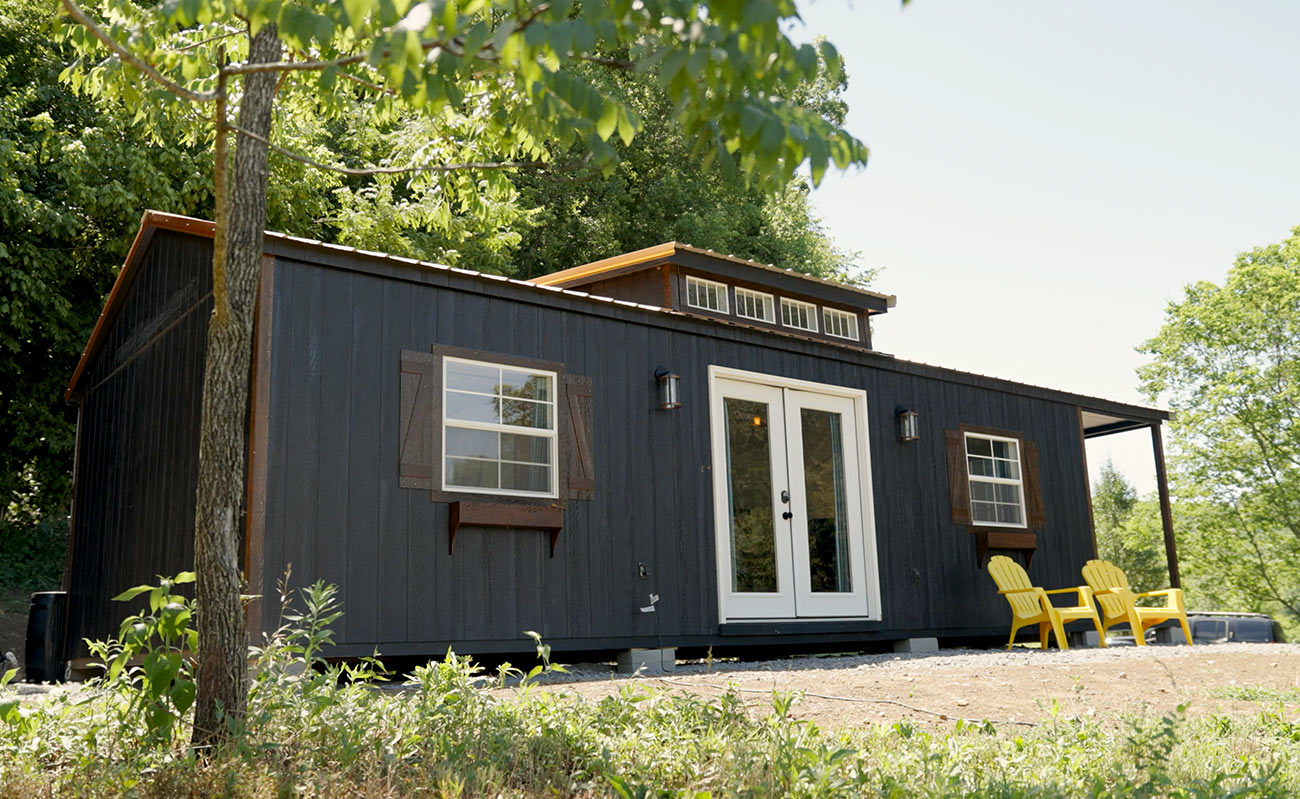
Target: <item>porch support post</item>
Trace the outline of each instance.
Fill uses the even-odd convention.
[[[1150,426],[1152,438],[1159,500],[1171,588],[1181,588],[1168,483],[1160,423],[1156,422]]]

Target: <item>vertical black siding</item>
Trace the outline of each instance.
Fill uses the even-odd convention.
[[[581,291],[600,296],[612,297],[654,306],[664,306],[669,298],[665,298],[664,277],[663,269],[672,267],[664,266],[659,268],[642,270],[576,287]]]
[[[133,585],[154,581],[157,574],[172,574],[192,567],[192,527],[197,476],[199,415],[210,299],[210,242],[160,230],[154,237],[101,348],[81,378],[81,431],[71,558],[66,584],[69,593],[68,658],[88,656],[82,638],[102,639],[117,634],[119,620],[137,609],[108,599]]]
[[[1078,583],[1078,567],[1090,556],[1083,468],[1074,405],[867,365],[840,348],[826,347],[813,354],[779,336],[712,336],[692,322],[675,330],[645,323],[649,316],[628,310],[624,318],[505,298],[281,259],[276,268],[265,574],[264,594],[290,562],[297,586],[321,579],[341,586],[345,608],[339,644],[438,655],[449,644],[527,650],[526,630],[535,630],[562,648],[596,647],[615,640],[643,645],[710,642],[719,638],[707,375],[710,364],[865,389],[878,562],[884,620],[862,628],[877,635],[948,634],[1004,627],[1008,610],[977,561],[974,537],[950,520],[943,430],[963,423],[1016,430],[1038,445],[1047,522],[1029,573],[1051,587]],[[594,379],[596,499],[570,502],[554,559],[544,532],[465,528],[447,553],[447,506],[396,484],[397,379],[401,349],[426,350],[435,343],[555,361]],[[682,374],[683,409],[670,412],[656,410],[655,368],[668,367]],[[898,442],[893,409],[900,403],[921,413],[921,441]],[[652,592],[661,598],[654,615],[639,612]],[[640,563],[651,572],[646,581],[637,576]]]

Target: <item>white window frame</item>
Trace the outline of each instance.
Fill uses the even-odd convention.
[[[963,445],[968,483],[968,498],[972,526],[981,527],[1000,527],[1018,529],[1028,529],[1026,498],[1025,471],[1023,455],[1024,447],[1020,439],[983,433],[963,432]],[[1021,523],[1015,523],[977,520],[975,516],[975,503],[983,500],[975,500],[973,486],[977,482],[996,485],[1014,485],[1018,487],[1020,515]],[[1016,462],[1019,478],[1003,478],[971,474],[969,466],[970,452],[969,443],[971,439],[980,439],[992,442],[1005,442],[1014,445],[1016,453]],[[980,459],[986,456],[974,455]]]
[[[734,289],[736,297],[735,303],[736,307],[735,312],[737,317],[772,324],[776,323],[775,297],[771,294],[737,286]],[[745,312],[746,308],[746,301],[751,301],[760,309],[760,315],[751,315]]]
[[[808,332],[819,332],[817,312],[818,308],[817,304],[781,297],[781,321],[783,326]],[[787,309],[792,309],[791,319],[797,320],[799,311],[806,313],[809,325],[805,327],[787,320]]]
[[[687,285],[686,300],[688,307],[715,313],[730,314],[729,292],[727,284],[690,275],[686,275],[686,281]],[[705,292],[703,296],[707,297],[707,291],[711,288],[716,291],[716,296],[720,301],[720,307],[716,308],[691,302],[692,286],[697,286],[697,296],[700,296],[698,292]]]
[[[833,308],[823,307],[823,330],[827,335],[854,341],[860,341],[858,318],[857,314]],[[849,333],[836,332],[836,328],[849,327]],[[834,326],[830,323],[834,321]]]
[[[560,388],[559,373],[500,362],[482,361],[445,355],[442,360],[442,372],[439,467],[443,491],[457,493],[527,497],[558,498],[559,463],[558,456],[558,408],[557,393]],[[448,483],[447,457],[453,457],[497,463],[500,478],[500,464],[544,465],[502,459],[499,450],[497,459],[479,458],[447,455],[446,435],[448,427],[479,430],[550,439],[550,464],[545,464],[550,470],[549,490],[545,492],[525,491],[510,489],[454,485]],[[504,397],[499,393],[491,394],[449,388],[447,377],[448,366],[451,362],[545,377],[550,380],[550,399],[546,401],[526,400],[549,406],[550,429],[528,428],[513,425],[453,419],[447,417],[447,393],[451,391],[479,396],[513,399],[520,398]]]

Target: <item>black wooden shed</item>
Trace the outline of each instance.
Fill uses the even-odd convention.
[[[1169,413],[901,360],[871,349],[869,317],[887,312],[894,298],[673,243],[522,281],[268,233],[259,287],[242,560],[251,592],[269,596],[290,564],[296,586],[322,580],[339,585],[344,606],[334,655],[529,652],[535,630],[558,652],[660,647],[847,646],[921,637],[955,639],[1006,634],[1007,610],[981,566],[989,551],[1016,552],[1039,584],[1077,585],[1081,565],[1095,554],[1084,438],[1149,426],[1160,461],[1159,428]],[[88,655],[82,639],[111,636],[122,612],[109,598],[129,586],[189,568],[206,323],[210,308],[211,222],[149,212],[67,391],[80,404],[64,657],[75,661]],[[253,633],[275,626],[273,602],[249,610]]]

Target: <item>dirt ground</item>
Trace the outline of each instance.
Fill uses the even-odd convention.
[[[770,707],[771,690],[806,692],[793,713],[829,727],[909,720],[927,726],[948,726],[957,718],[1031,724],[1047,718],[1055,699],[1060,716],[1104,719],[1136,714],[1164,714],[1185,703],[1189,715],[1258,713],[1261,701],[1224,697],[1235,688],[1255,688],[1284,693],[1286,713],[1300,715],[1300,645],[1219,644],[1194,646],[1113,646],[1103,649],[985,651],[948,649],[932,655],[902,654],[795,659],[757,663],[679,664],[675,673],[659,676],[613,677],[593,669],[578,669],[569,682],[546,686],[544,690],[571,692],[593,700],[613,694],[633,683],[713,697],[733,685],[756,710]]]

